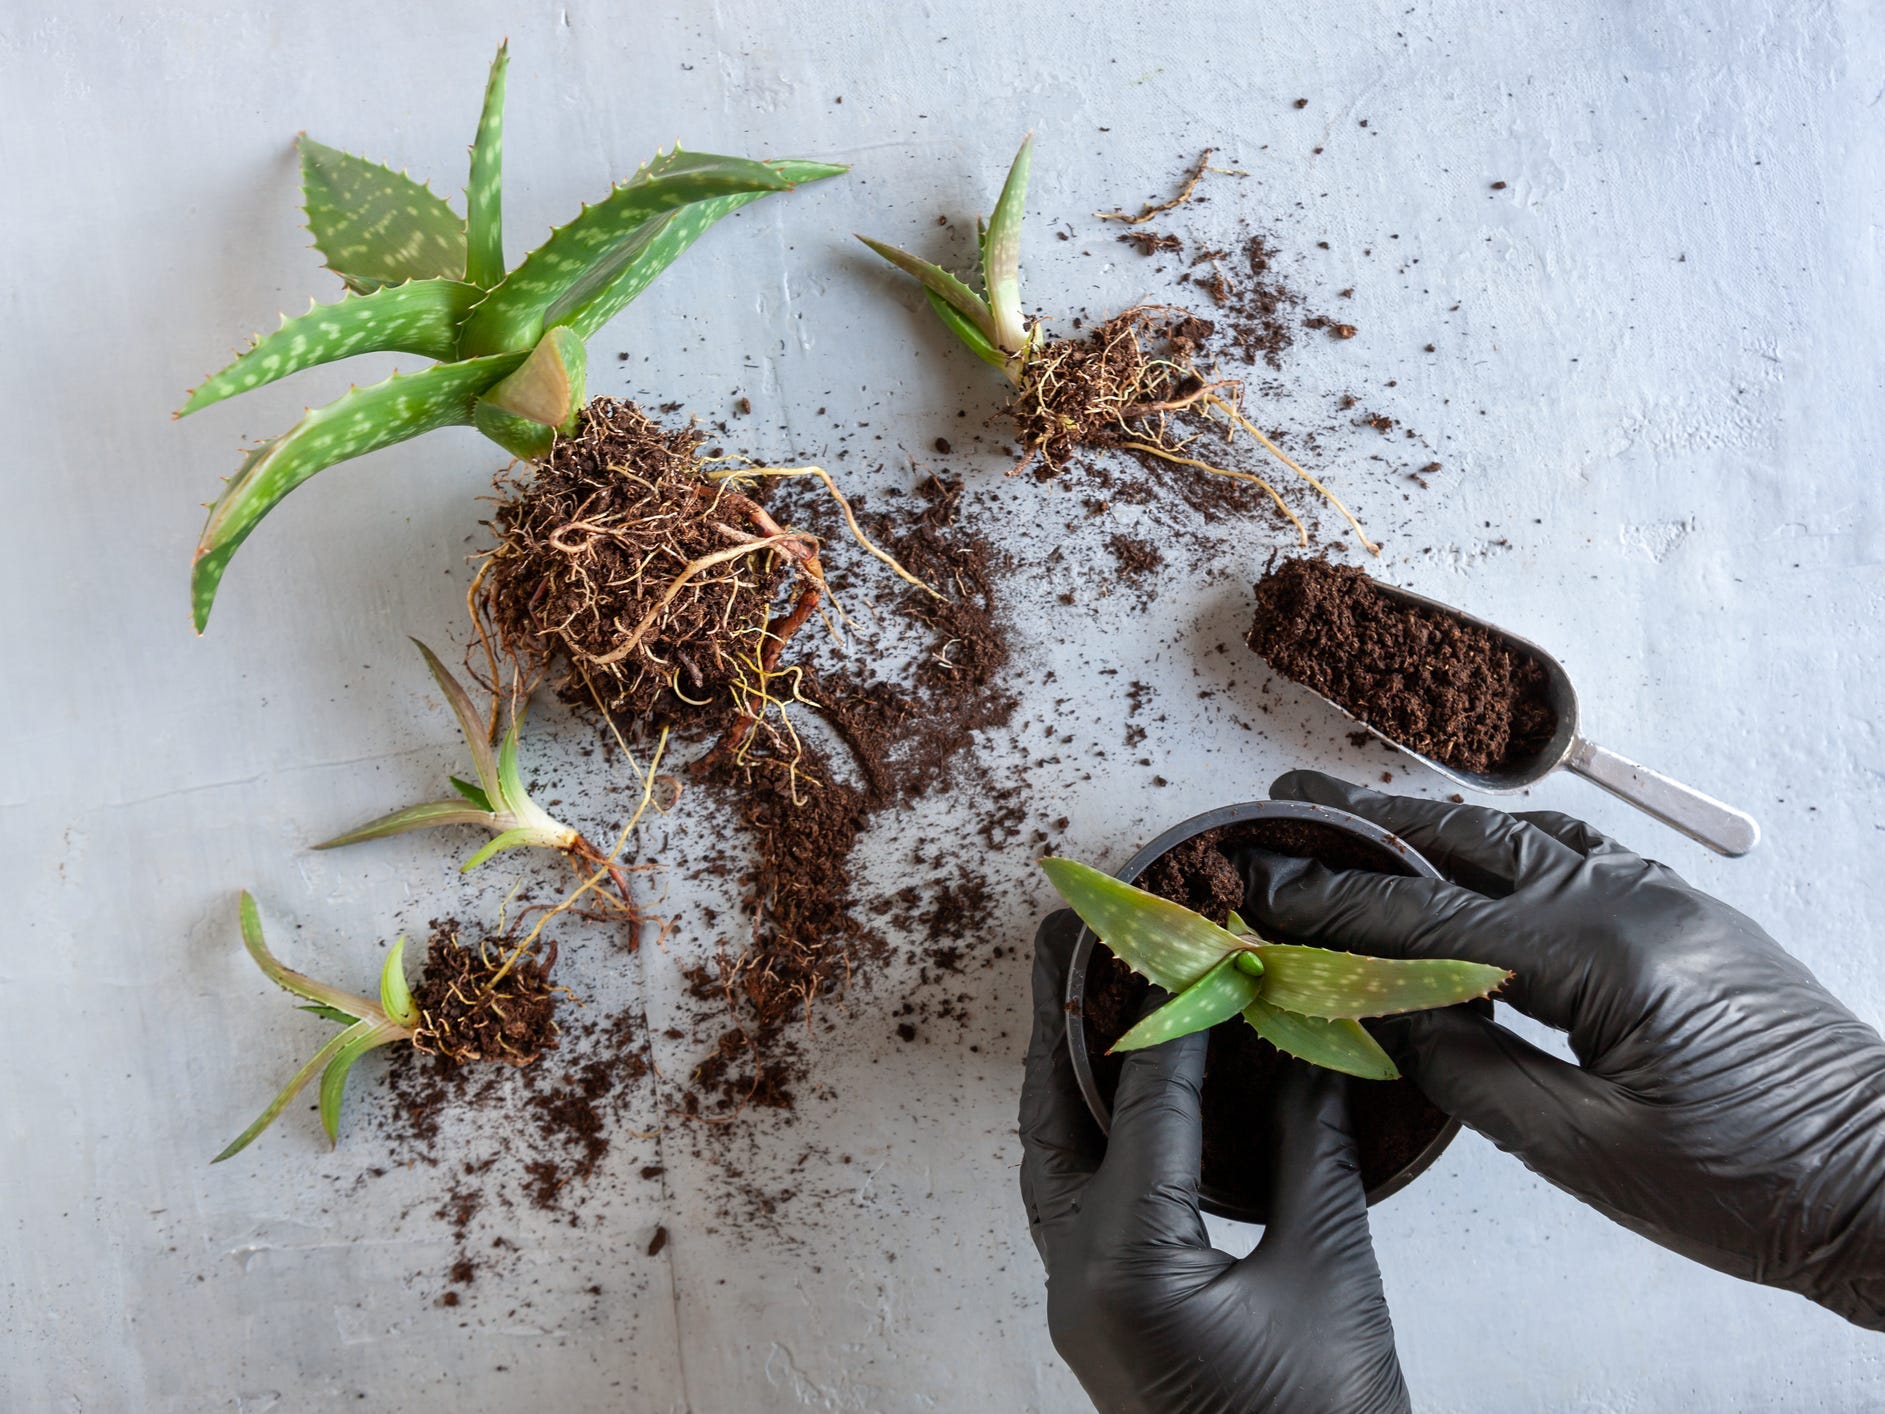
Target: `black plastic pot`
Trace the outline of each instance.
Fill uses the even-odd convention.
[[[1380,872],[1439,878],[1439,871],[1404,841],[1371,822],[1345,812],[1303,802],[1265,801],[1219,807],[1168,829],[1136,853],[1116,877],[1132,883],[1169,851],[1198,835],[1227,826],[1286,821],[1327,827],[1353,839]],[[1371,1205],[1398,1192],[1433,1164],[1458,1132],[1459,1122],[1440,1113],[1406,1080],[1386,1082],[1353,1080],[1351,1094],[1359,1138],[1366,1147],[1371,1116],[1377,1115],[1413,1134],[1434,1131],[1415,1154],[1371,1179],[1365,1196]],[[1109,956],[1090,930],[1083,929],[1072,956],[1066,991],[1069,1019],[1068,1040],[1073,1067],[1085,1100],[1102,1130],[1111,1131],[1110,1085],[1103,1084],[1089,1049],[1086,990],[1098,947],[1101,962]],[[1252,1198],[1254,1175],[1233,1173],[1230,1183],[1221,1170],[1212,1183],[1211,1118],[1224,1112],[1216,1087],[1237,1083],[1214,1063],[1206,1078],[1207,1142],[1206,1173],[1199,1199],[1204,1210],[1222,1217],[1260,1223],[1267,1220],[1262,1198]],[[1221,1045],[1251,1045],[1249,1037],[1217,1034],[1228,1028],[1249,1028],[1237,1017],[1213,1030],[1213,1062],[1218,1060]],[[1233,1094],[1229,1097],[1240,1107],[1247,1101],[1252,1133],[1261,1127],[1262,1094]]]

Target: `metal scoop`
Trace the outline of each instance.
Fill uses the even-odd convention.
[[[1374,735],[1456,784],[1477,791],[1506,794],[1521,791],[1562,767],[1588,779],[1632,805],[1720,854],[1738,858],[1753,849],[1760,837],[1759,825],[1751,816],[1667,776],[1643,766],[1580,735],[1578,697],[1562,665],[1535,643],[1454,607],[1398,587],[1372,581],[1384,596],[1452,616],[1483,629],[1495,638],[1536,659],[1547,672],[1547,699],[1558,720],[1554,735],[1535,756],[1495,772],[1481,773],[1456,769],[1416,751],[1368,725],[1328,698],[1322,699]]]

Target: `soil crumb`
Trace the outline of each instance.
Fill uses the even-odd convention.
[[[1246,642],[1279,673],[1329,698],[1390,738],[1458,770],[1495,773],[1536,755],[1556,731],[1557,719],[1547,700],[1547,675],[1533,656],[1515,651],[1480,627],[1443,613],[1389,599],[1362,570],[1316,558],[1293,558],[1272,567],[1255,586],[1256,614]]]

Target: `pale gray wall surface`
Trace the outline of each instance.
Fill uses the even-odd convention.
[[[208,637],[189,634],[184,574],[200,511],[239,448],[363,375],[327,370],[172,425],[169,410],[246,333],[335,290],[300,233],[290,139],[297,130],[404,165],[455,195],[491,48],[512,39],[507,213],[512,251],[662,145],[851,161],[851,177],[753,207],[717,231],[595,342],[593,386],[724,415],[736,390],[752,396],[751,443],[777,457],[830,458],[833,420],[871,422],[846,476],[899,478],[998,391],[847,234],[931,241],[935,215],[983,210],[1023,128],[1041,139],[1024,288],[1049,314],[1120,308],[1146,292],[1144,268],[1089,213],[1161,191],[1205,144],[1252,174],[1214,187],[1203,221],[1240,212],[1271,226],[1317,300],[1352,284],[1357,340],[1304,343],[1265,412],[1280,427],[1321,425],[1331,389],[1354,386],[1420,432],[1444,467],[1424,493],[1373,459],[1372,431],[1322,438],[1318,465],[1389,541],[1382,572],[1539,638],[1569,664],[1599,738],[1755,810],[1768,838],[1748,861],[1720,862],[1581,784],[1556,779],[1533,797],[1637,842],[1764,921],[1865,1018],[1885,1018],[1876,900],[1885,794],[1880,685],[1885,30],[1876,5],[1333,1],[1309,6],[857,5],[737,0],[687,9],[494,3],[113,6],[82,0],[0,16],[0,244],[6,272],[0,378],[10,435],[4,526],[4,886],[19,910],[0,958],[0,1409],[1078,1409],[1082,1398],[1046,1340],[1040,1275],[1015,1195],[1014,1105],[1026,1025],[1024,949],[972,979],[985,998],[968,1028],[906,1048],[892,1037],[893,981],[859,997],[794,1131],[758,1134],[826,1196],[752,1236],[713,1218],[710,1161],[670,1137],[617,1144],[616,1168],[666,1162],[666,1183],[607,1187],[578,1231],[517,1212],[518,1268],[452,1310],[434,1304],[450,1244],[424,1173],[358,1178],[397,1159],[371,1124],[381,1063],[364,1065],[333,1154],[303,1106],[234,1164],[206,1166],[318,1032],[252,971],[234,937],[234,889],[251,886],[294,959],[363,983],[385,939],[442,911],[491,911],[509,878],[461,884],[456,839],[310,856],[312,839],[434,784],[456,753],[404,637],[457,635],[474,501],[502,460],[472,433],[446,433],[328,474],[290,499],[236,559]],[[1608,1225],[1470,1135],[1373,1222],[1411,1388],[1429,1411],[1863,1410],[1885,1406],[1885,1346],[1805,1304],[1690,1267]],[[1028,774],[1038,817],[1070,816],[1067,852],[1115,863],[1153,831],[1301,764],[1364,770],[1313,704],[1210,648],[1235,638],[1267,532],[1138,605],[1052,553],[1059,511],[1014,536],[1031,729],[1068,682],[1090,684],[1056,764]],[[656,1024],[681,990],[671,960],[594,956],[570,977],[602,1002],[643,991]],[[1147,743],[1170,787],[1082,757],[1116,745],[1128,678],[1153,682],[1165,720]],[[1017,526],[1043,504],[990,444],[951,462]],[[882,878],[914,837],[951,839],[966,806],[933,800],[866,842]],[[1004,942],[1022,941],[1047,900],[1022,850],[999,861]],[[596,792],[583,822],[606,828],[621,798]],[[592,772],[565,723],[563,767]],[[681,858],[700,819],[666,823]]]

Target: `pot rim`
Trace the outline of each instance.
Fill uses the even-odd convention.
[[[1124,882],[1133,883],[1152,863],[1183,842],[1218,827],[1266,819],[1291,819],[1325,824],[1361,838],[1398,856],[1410,877],[1442,879],[1440,871],[1408,843],[1381,826],[1355,814],[1309,802],[1266,800],[1220,806],[1173,825],[1139,849],[1114,876]],[[1110,1134],[1111,1112],[1099,1091],[1085,1042],[1083,999],[1087,968],[1098,938],[1083,924],[1072,954],[1063,997],[1070,1018],[1079,1017],[1082,1023],[1066,1028],[1069,1056],[1082,1097],[1103,1134]],[[1410,1162],[1364,1194],[1369,1207],[1396,1194],[1431,1167],[1458,1134],[1461,1121],[1449,1115],[1447,1123]],[[1200,1186],[1200,1208],[1216,1216],[1252,1223],[1264,1221],[1255,1211],[1208,1195]]]

